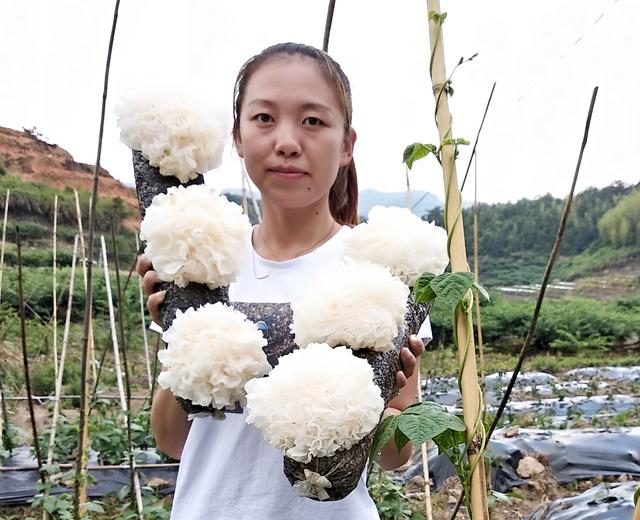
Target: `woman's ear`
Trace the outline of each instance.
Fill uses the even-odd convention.
[[[239,156],[244,159],[242,144],[239,133],[238,131],[233,137],[234,141],[234,144]]]
[[[353,153],[354,147],[357,137],[355,130],[351,128],[344,138],[343,147],[341,154],[340,166],[343,167],[348,165],[351,161],[353,157]]]

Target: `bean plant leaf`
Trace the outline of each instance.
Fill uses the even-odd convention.
[[[370,458],[374,459],[393,435],[396,430],[399,416],[395,415],[396,416],[390,416],[384,419],[378,427],[372,445],[370,452]]]
[[[635,492],[633,498],[635,506],[636,505],[638,504],[638,500],[640,499],[640,487],[638,487]]]
[[[461,451],[461,445],[463,449],[466,441],[465,432],[451,429],[448,429],[433,438],[434,443],[438,446],[439,454],[446,453],[448,450]]]
[[[436,294],[430,286],[431,281],[437,276],[432,273],[423,273],[416,281],[413,288],[413,296],[415,303],[430,303],[436,299]]]
[[[405,148],[403,155],[403,161],[410,170],[414,162],[425,157],[430,153],[435,155],[437,152],[437,148],[435,145],[431,144],[413,143]]]
[[[468,290],[472,287],[475,281],[475,277],[473,273],[467,272],[456,272],[454,273],[444,273],[431,280],[430,285],[437,296],[437,298],[444,302],[451,310],[455,310],[457,306],[463,299]]]
[[[473,287],[477,290],[481,298],[485,301],[490,301],[490,296],[487,290],[481,285],[478,282],[474,281],[473,283]]]
[[[98,513],[105,513],[105,511],[101,504],[97,502],[86,502],[83,507],[87,511]]]
[[[409,441],[410,439],[406,436],[402,430],[398,428],[395,432],[394,434],[394,438],[396,449],[399,454]]]
[[[444,146],[445,145],[456,145],[454,146],[463,145],[468,145],[471,143],[463,138],[447,138],[442,140],[441,144]]]
[[[398,429],[404,433],[416,447],[430,439],[434,438],[446,430],[465,431],[466,427],[460,419],[435,403],[429,402],[424,402],[406,410],[399,416]]]

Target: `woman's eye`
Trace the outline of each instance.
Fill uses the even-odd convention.
[[[255,116],[255,119],[262,123],[268,123],[272,121],[272,117],[268,114],[264,113],[262,113]]]
[[[312,116],[305,118],[303,124],[307,124],[309,126],[318,126],[322,125],[322,121],[319,118]]]

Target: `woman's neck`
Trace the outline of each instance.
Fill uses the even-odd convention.
[[[321,245],[334,235],[340,227],[333,218],[330,212],[327,200],[321,201],[317,204],[306,208],[284,208],[272,205],[267,200],[263,200],[263,220],[253,234],[253,245],[257,253],[265,259],[276,261],[282,261],[294,258],[310,252]]]

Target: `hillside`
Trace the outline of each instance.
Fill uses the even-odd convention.
[[[0,164],[3,164],[8,175],[18,177],[22,182],[33,183],[57,190],[63,190],[69,187],[86,192],[92,192],[94,166],[75,161],[69,152],[57,145],[47,143],[33,130],[18,131],[0,126]],[[99,174],[99,196],[108,199],[121,199],[130,214],[123,224],[130,229],[136,229],[139,220],[138,207],[135,189],[126,186],[111,176],[107,170],[101,168]]]

